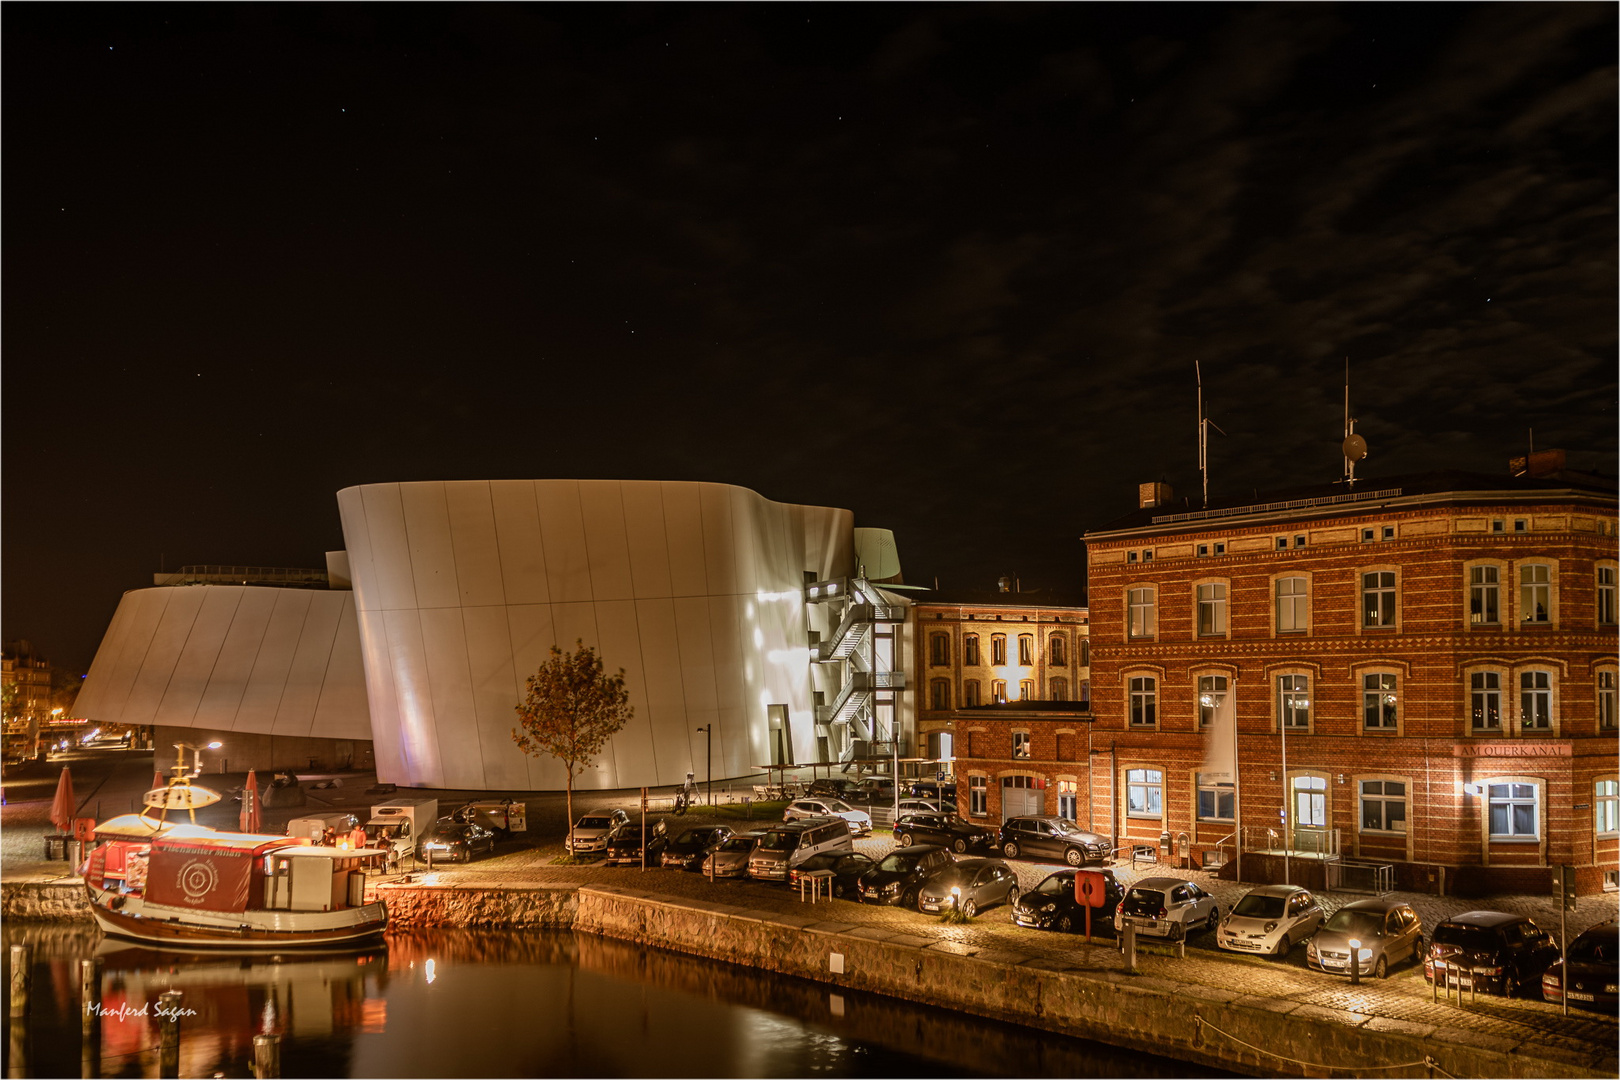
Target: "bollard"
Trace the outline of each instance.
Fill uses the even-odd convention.
[[[280,1077],[280,1046],[281,1036],[277,1034],[262,1034],[254,1036],[253,1042],[254,1058],[254,1076],[262,1080]]]
[[[1136,937],[1134,921],[1128,918],[1124,920],[1121,943],[1125,958],[1125,966],[1127,971],[1135,973],[1137,969]]]
[[[183,994],[175,989],[161,993],[159,1000],[160,1054],[159,1076],[164,1079],[179,1077],[180,1012]]]
[[[10,1017],[25,1017],[28,1011],[31,970],[31,948],[25,944],[13,944],[10,950]]]

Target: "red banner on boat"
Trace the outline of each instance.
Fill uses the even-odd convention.
[[[147,877],[146,896],[150,903],[214,911],[242,912],[247,906],[253,859],[252,850],[202,849],[198,845],[165,850],[159,841],[153,845]]]

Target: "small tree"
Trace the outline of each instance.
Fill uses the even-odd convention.
[[[574,776],[590,767],[614,734],[621,730],[632,715],[622,667],[616,675],[608,676],[594,649],[578,641],[576,651],[568,653],[553,645],[550,658],[527,681],[527,697],[515,708],[522,728],[512,728],[513,740],[526,755],[549,754],[563,762],[567,777],[568,854],[572,857],[572,797]]]

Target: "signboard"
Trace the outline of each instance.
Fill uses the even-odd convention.
[[[253,858],[251,852],[189,849],[167,850],[154,846],[150,859],[146,896],[151,903],[212,911],[242,911],[246,909]]]

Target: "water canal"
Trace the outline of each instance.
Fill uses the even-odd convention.
[[[390,935],[385,949],[318,956],[173,956],[106,940],[91,928],[6,926],[4,943],[31,945],[32,996],[27,1025],[12,1024],[7,1076],[159,1076],[157,998],[166,990],[181,991],[180,1077],[251,1076],[254,1034],[281,1033],[281,1072],[285,1077],[639,1077],[1181,1076],[1222,1075],[1174,1061],[890,999],[602,938],[565,932],[438,931]],[[79,961],[92,956],[102,960],[102,1020],[97,1058],[86,1060],[80,1031]]]

